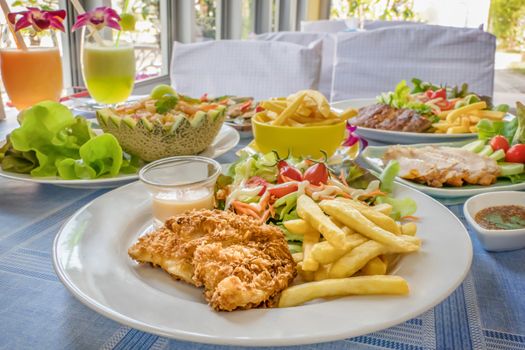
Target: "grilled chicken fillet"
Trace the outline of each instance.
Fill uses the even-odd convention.
[[[495,183],[500,171],[500,169],[495,160],[488,157],[482,156],[464,149],[441,146],[430,146],[419,148],[415,148],[404,146],[391,146],[383,156],[383,161],[385,165],[391,160],[397,160],[400,165],[400,171],[399,176],[403,178],[425,184],[432,187],[441,187],[448,185],[457,187],[461,186],[465,183],[469,184],[486,186]]]
[[[244,309],[274,306],[282,290],[288,287],[296,275],[295,264],[289,251],[287,243],[281,230],[276,227],[259,223],[250,217],[219,210],[198,210],[173,217],[166,222],[165,226],[142,237],[128,250],[129,256],[140,263],[149,263],[159,266],[174,277],[185,281],[198,287],[204,287],[204,295],[210,306],[217,310],[231,311],[237,309]]]

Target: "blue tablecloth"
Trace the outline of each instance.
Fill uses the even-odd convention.
[[[123,326],[98,314],[84,306],[71,295],[56,277],[52,265],[52,242],[62,223],[78,209],[107,191],[71,189],[12,181],[0,179],[0,349],[212,349],[216,350],[232,348],[224,346],[215,346],[171,340]],[[418,317],[386,330],[358,337],[335,342],[299,347],[306,349],[325,349],[329,350],[352,349],[525,349],[525,250],[501,253],[489,253],[483,250],[474,233],[469,231],[474,245],[474,258],[471,271],[461,286],[442,303]],[[461,204],[448,207],[465,223]],[[0,121],[0,136],[15,124],[11,121]],[[222,162],[231,162],[236,156],[231,152],[218,160]]]

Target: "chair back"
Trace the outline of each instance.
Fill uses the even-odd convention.
[[[362,32],[337,34],[333,84],[331,96],[333,101],[355,98],[365,98],[374,97],[383,92],[392,90],[398,82],[404,79],[408,81],[415,77],[438,84],[459,85],[468,82],[470,90],[481,95],[492,96],[494,83],[494,66],[496,41],[493,35],[478,29],[420,25],[397,26]]]
[[[172,85],[176,91],[193,96],[200,96],[205,93],[215,97],[225,95],[249,96],[259,100],[288,95],[302,89],[318,89],[321,63],[321,54],[322,46],[321,42],[315,43],[309,47],[285,42],[245,40],[221,40],[187,44],[174,43],[170,76]]]

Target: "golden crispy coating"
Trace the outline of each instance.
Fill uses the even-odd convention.
[[[294,278],[296,273],[295,266],[282,231],[275,227],[259,223],[250,217],[237,215],[231,212],[215,210],[199,210],[176,216],[168,220],[164,227],[141,237],[128,251],[129,255],[137,261],[157,265],[175,277],[197,286],[204,286],[204,297],[214,309],[228,311],[261,307],[270,307],[275,305],[280,294]]]

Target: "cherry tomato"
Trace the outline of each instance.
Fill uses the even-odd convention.
[[[208,94],[206,93],[204,94],[200,97],[201,102],[202,101],[203,102],[207,102],[208,100]]]
[[[263,195],[269,183],[265,180],[262,178],[258,176],[252,176],[246,183],[247,187],[253,187],[262,186],[262,188],[258,195],[259,196]]]
[[[263,107],[258,105],[255,110],[256,113],[258,113],[265,110]]]
[[[321,183],[326,184],[328,180],[329,175],[328,170],[325,164],[323,163],[316,163],[310,167],[306,170],[304,175],[304,179],[310,182],[311,184],[316,185],[320,185]]]
[[[502,149],[505,153],[509,150],[510,146],[508,141],[505,136],[500,135],[496,135],[498,136],[494,136],[490,141],[490,144],[491,148],[495,151]]]
[[[442,98],[442,99],[446,100],[447,96],[446,91],[447,90],[443,88],[435,91],[431,94],[430,99]]]
[[[296,183],[284,183],[286,184],[279,185],[268,189],[268,192],[278,198],[280,198],[286,195],[294,192],[298,190],[298,184]]]
[[[277,166],[279,170],[278,183],[283,183],[289,181],[289,180],[302,181],[303,178],[301,172],[296,168],[290,165],[285,161],[284,160],[280,160],[277,165]]]
[[[430,89],[425,92],[425,96],[429,99],[431,99],[432,96],[434,92],[432,92],[434,91]]]
[[[506,153],[505,161],[507,162],[518,163],[525,163],[525,144],[517,144],[508,149]]]

